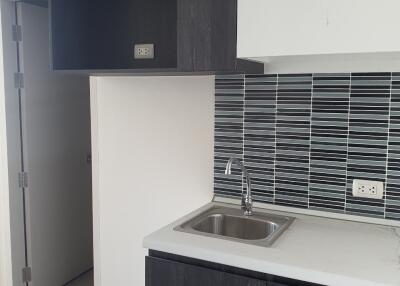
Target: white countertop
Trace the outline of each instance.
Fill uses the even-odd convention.
[[[143,244],[145,248],[194,258],[261,272],[325,285],[340,286],[400,286],[400,228],[353,222],[296,214],[256,209],[260,211],[289,215],[297,218],[294,222],[272,246],[268,248],[176,231],[172,229],[214,205],[225,205],[222,203],[211,203],[144,238]]]

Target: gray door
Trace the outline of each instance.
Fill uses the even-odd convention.
[[[89,94],[89,78],[85,76],[67,75],[50,72],[49,47],[48,8],[23,3],[17,3],[17,19],[22,28],[22,41],[19,45],[19,61],[21,71],[24,75],[24,85],[21,98],[23,161],[24,169],[27,173],[28,185],[25,191],[26,207],[27,260],[32,272],[32,280],[29,285],[40,286],[60,286],[92,267],[92,215],[91,192],[91,167],[86,157],[90,154],[90,117]]]

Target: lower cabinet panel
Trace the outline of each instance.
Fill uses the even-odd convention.
[[[146,257],[146,286],[267,286],[267,282],[260,280],[239,275],[224,272],[197,266],[159,258],[151,257]]]
[[[146,286],[324,286],[304,281],[294,280],[289,278],[276,276],[271,274],[258,272],[197,259],[151,250],[149,250],[149,255],[146,259]]]

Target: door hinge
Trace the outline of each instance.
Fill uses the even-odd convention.
[[[20,172],[19,175],[19,187],[22,188],[27,188],[28,186],[28,176],[27,172]]]
[[[15,87],[16,89],[20,89],[24,88],[24,74],[22,73],[15,73],[14,76],[14,81]]]
[[[16,42],[21,42],[22,40],[22,29],[21,25],[14,25],[12,26],[12,30],[13,40]]]
[[[27,267],[22,269],[22,275],[23,283],[27,283],[32,281],[32,274],[31,267]]]

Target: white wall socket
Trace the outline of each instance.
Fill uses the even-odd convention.
[[[375,199],[383,199],[383,182],[366,180],[354,179],[353,182],[353,196],[355,197],[359,197]]]
[[[134,58],[137,59],[154,59],[154,44],[136,44],[134,47]]]

